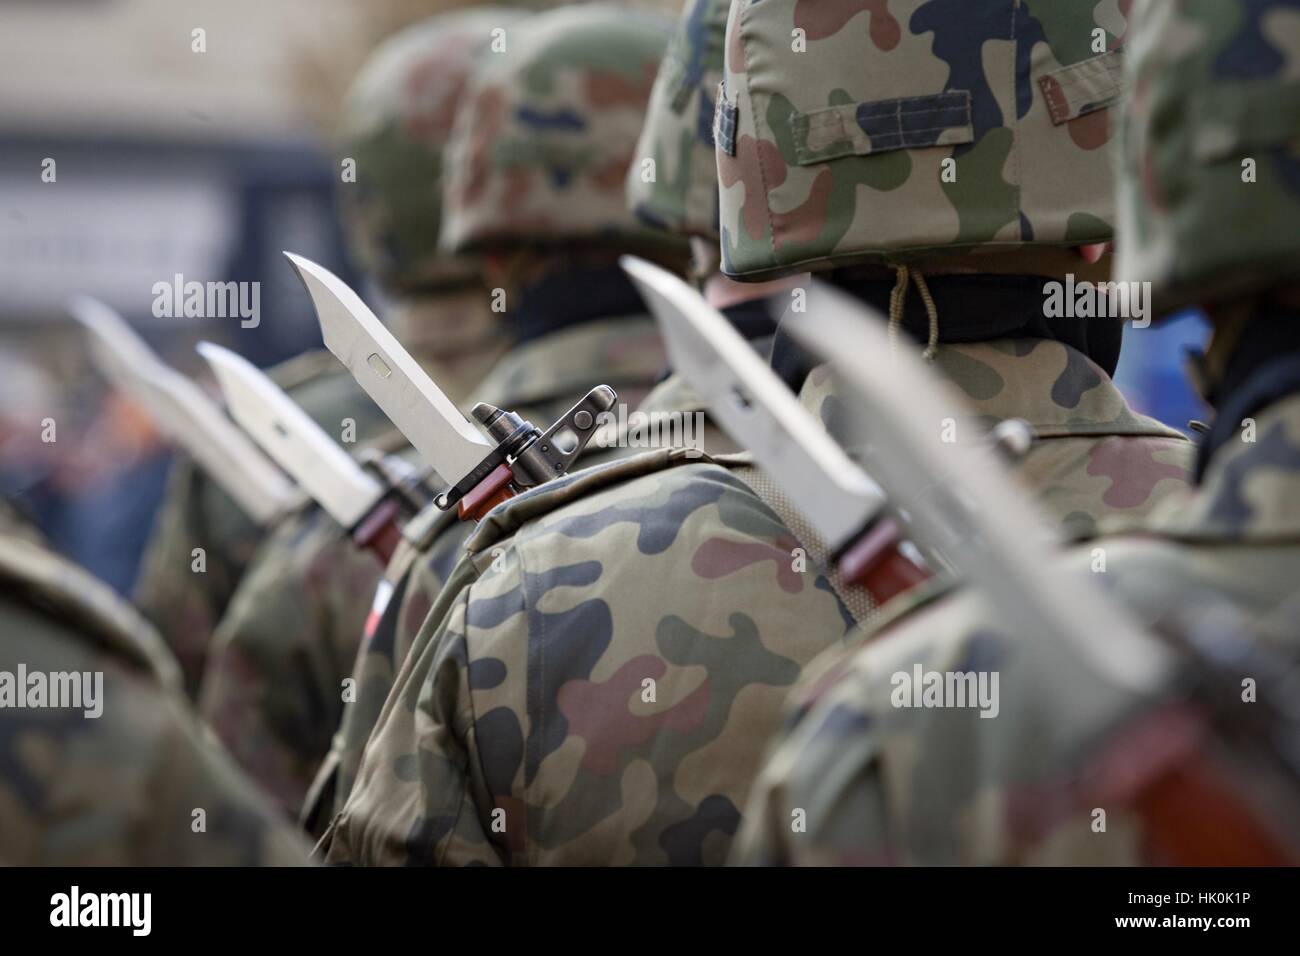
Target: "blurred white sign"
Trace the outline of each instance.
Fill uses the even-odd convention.
[[[181,274],[201,281],[221,279],[239,226],[229,186],[220,178],[197,175],[158,179],[98,177],[94,179],[37,183],[32,176],[0,176],[0,319],[59,312],[68,297],[77,293],[93,295],[129,315],[149,314],[154,297],[153,285]]]

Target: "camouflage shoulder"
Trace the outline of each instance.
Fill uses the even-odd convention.
[[[745,454],[710,456],[689,448],[674,447],[655,450],[623,458],[618,458],[578,471],[516,496],[493,510],[480,522],[465,544],[466,550],[472,554],[481,552],[511,536],[525,524],[553,512],[566,505],[623,483],[685,465],[700,464],[714,464],[727,469],[738,468],[750,463],[751,457]]]
[[[179,666],[153,627],[106,585],[75,565],[38,544],[18,538],[0,536],[0,588],[10,597],[70,625],[137,669],[150,674],[162,685],[179,691],[181,684]]]

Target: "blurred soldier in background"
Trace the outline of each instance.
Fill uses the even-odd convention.
[[[690,237],[692,280],[761,354],[768,354],[776,327],[765,298],[794,284],[793,279],[775,283],[740,285],[719,273],[718,190],[712,130],[715,95],[722,76],[723,45],[729,0],[690,0],[685,6],[656,80],[644,128],[627,179],[627,200],[636,216],[651,226]],[[707,417],[707,407],[680,375],[672,375],[658,385],[638,409],[643,415],[681,418],[694,414]],[[707,429],[697,438],[699,447],[713,455],[737,451],[735,443],[706,417]]]
[[[382,43],[362,68],[344,100],[339,160],[356,163],[356,180],[340,185],[341,204],[354,253],[392,299],[391,329],[453,400],[459,401],[509,345],[509,330],[493,312],[475,260],[442,254],[436,244],[442,213],[442,155],[468,72],[477,58],[487,54],[494,30],[505,30],[520,15],[514,10],[488,7],[442,14],[409,27]],[[276,527],[248,569],[214,635],[200,694],[200,710],[241,765],[295,818],[342,716],[345,690],[382,566],[324,511],[313,504]],[[403,439],[396,434],[389,448],[415,458]]]
[[[104,585],[34,542],[7,534],[0,538],[0,753],[0,844],[9,865],[294,865],[306,863],[306,846],[212,740],[184,699],[178,667],[155,631]]]
[[[666,26],[657,16],[594,4],[551,11],[516,25],[502,54],[486,57],[475,73],[448,149],[447,209],[442,242],[450,251],[471,250],[484,255],[487,278],[506,297],[519,344],[495,368],[473,396],[546,426],[598,383],[615,387],[621,403],[633,408],[649,392],[667,360],[654,323],[616,261],[623,252],[647,255],[680,270],[686,259],[685,241],[638,223],[626,209],[623,187],[656,68],[666,40]],[[357,660],[358,703],[347,708],[342,733],[308,810],[309,826],[318,829],[345,800],[367,740],[412,641],[473,528],[430,507],[412,523],[385,577],[392,594]]]
[[[265,533],[237,504],[187,457],[177,455],[145,554],[133,601],[160,631],[180,662],[187,694],[196,696],[212,634]],[[327,351],[321,350],[292,359],[273,370],[270,375],[332,436],[356,440],[344,444],[348,449],[391,446],[395,442],[391,424]]]
[[[1195,494],[1188,500],[1170,499],[1132,527],[1098,539],[1068,558],[1079,574],[1097,573],[1168,644],[1174,664],[1135,699],[1098,676],[1046,667],[1045,635],[1008,633],[995,609],[972,593],[924,607],[898,626],[886,626],[865,647],[825,665],[796,697],[795,712],[757,787],[739,859],[748,863],[1201,864],[1294,863],[1298,857],[1294,698],[1283,678],[1295,673],[1300,616],[1294,585],[1300,560],[1300,187],[1300,111],[1285,106],[1296,93],[1288,68],[1300,61],[1300,7],[1292,0],[1248,0],[1196,5],[1146,1],[1133,4],[1125,78],[1130,97],[1121,124],[1117,280],[1150,284],[1157,316],[1199,303],[1211,320],[1214,336],[1193,370],[1218,419],[1200,444]],[[992,671],[1001,674],[1000,713],[989,721],[970,709],[915,710],[893,706],[894,676],[924,671]],[[792,830],[792,815],[801,810],[807,832]]]
[[[266,530],[255,525],[185,457],[177,457],[133,591],[135,601],[178,654],[188,693],[196,695],[210,637]],[[437,0],[375,0],[308,11],[320,32],[295,31],[275,54],[286,80],[263,98],[292,103],[296,125],[322,127],[337,121],[339,95],[374,42],[403,25],[448,5]],[[352,451],[400,444],[387,421],[331,355],[321,349],[289,361],[272,370],[274,379],[328,431]],[[352,194],[384,187],[375,170],[343,185],[344,201],[359,198]],[[360,264],[379,268],[380,255],[397,268],[401,254],[400,247],[358,256]],[[135,15],[165,25],[174,14],[156,8],[160,0],[154,0]],[[250,244],[294,235],[290,223],[281,231],[247,237]],[[458,337],[446,343],[447,352],[457,357],[466,339]],[[203,548],[203,573],[196,572],[195,548]],[[409,204],[412,214],[423,208],[423,198],[412,196]],[[260,332],[268,332],[281,324],[270,314]],[[382,294],[404,300],[401,288],[384,288]],[[181,69],[192,83],[195,69],[190,59]],[[275,246],[275,269],[289,273]],[[393,314],[406,315],[405,301],[393,303]],[[248,249],[248,256],[259,259],[268,250]],[[362,202],[353,202],[344,212],[350,216]],[[256,347],[256,336],[236,345]],[[407,220],[396,229],[408,234],[411,227]],[[236,19],[240,14],[234,10],[221,16]],[[470,331],[482,327],[466,319]],[[285,175],[286,184],[293,186],[294,176]],[[292,219],[290,208],[278,213]]]

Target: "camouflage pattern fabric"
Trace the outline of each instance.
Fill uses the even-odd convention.
[[[1186,862],[1187,844],[1172,844],[1133,807],[1132,778],[1188,735],[1182,685],[1150,687],[1150,713],[1144,722],[1119,709],[1117,694],[1088,675],[1044,666],[1035,636],[1009,633],[987,602],[970,593],[949,601],[932,601],[873,635],[860,649],[817,662],[793,700],[788,724],[765,764],[736,853],[737,862],[804,864],[1117,864]],[[1169,499],[1140,527],[1091,542],[1066,560],[1080,575],[1096,571],[1099,552],[1106,562],[1101,581],[1153,627],[1263,646],[1293,670],[1300,657],[1300,602],[1296,601],[1294,569],[1300,565],[1300,400],[1292,397],[1260,415],[1256,442],[1241,441],[1215,455],[1204,482],[1190,500]],[[904,709],[891,704],[893,674],[995,669],[1000,675],[1000,707],[997,719],[982,719],[971,709]],[[1206,760],[1226,779],[1266,800],[1260,769],[1248,760],[1248,749],[1208,740]],[[1209,804],[1191,815],[1229,841],[1239,836]],[[1243,678],[1265,679],[1243,655],[1227,690],[1240,695]],[[1212,842],[1198,863],[1223,863],[1237,847]],[[1277,826],[1295,822],[1294,808],[1262,805]],[[1105,831],[1095,829],[1095,809],[1106,810]]]
[[[0,538],[0,753],[0,839],[6,862],[13,865],[302,865],[307,859],[301,840],[210,739],[183,699],[180,670],[158,635],[105,586],[39,546],[14,538]],[[54,687],[86,689],[85,674],[91,674],[90,697],[53,699]],[[41,706],[33,706],[37,674],[45,678],[48,695]]]
[[[664,449],[578,472],[514,499],[481,521],[404,661],[368,744],[353,793],[322,843],[328,860],[367,863],[719,863],[734,832],[763,739],[774,729],[780,702],[806,660],[844,635],[852,620],[816,570],[794,571],[790,551],[797,545],[778,518],[719,462],[692,463],[682,450]],[[671,603],[653,583],[672,587]],[[764,594],[780,594],[780,600],[756,602]]]
[[[379,576],[362,597],[354,591],[355,609],[373,616],[350,632],[356,662],[337,677],[354,677],[357,701],[343,708],[340,731],[303,810],[306,818],[315,821],[317,836],[350,790],[365,745],[397,671],[432,604],[460,557],[472,526],[457,519],[454,512],[443,513],[430,506],[404,529],[404,542],[384,574],[377,605],[371,606]],[[648,392],[666,359],[652,319],[634,316],[579,324],[521,345],[503,359],[479,387],[469,405],[481,401],[512,410],[543,428],[555,420],[598,383],[614,385],[622,403],[635,404]],[[586,465],[599,458],[601,450],[591,447],[581,460]]]
[[[477,282],[478,264],[438,252],[437,243],[442,214],[442,156],[474,59],[484,56],[496,30],[508,36],[508,28],[522,13],[502,7],[481,7],[431,16],[387,39],[370,55],[346,94],[337,149],[341,159],[356,161],[356,181],[339,186],[340,208],[353,255],[361,266],[393,295],[421,293],[450,284]]]
[[[312,505],[283,520],[270,534],[240,584],[213,636],[198,700],[199,711],[240,766],[271,796],[291,819],[298,815],[309,783],[338,726],[343,707],[344,679],[350,672],[371,596],[383,569],[376,556],[357,547],[346,532],[324,511]]]
[[[1285,787],[1263,748],[1294,746],[1252,710],[1290,699],[1281,685],[1299,662],[1300,607],[1293,584],[1300,561],[1300,411],[1293,345],[1279,338],[1281,352],[1260,354],[1250,338],[1293,316],[1256,313],[1235,347],[1246,368],[1218,412],[1235,430],[1216,443],[1217,424],[1206,440],[1207,467],[1193,496],[1168,498],[1133,526],[1098,538],[1064,559],[1078,575],[1092,573],[1177,653],[1180,666],[1147,686],[1137,706],[1088,670],[1053,667],[1043,635],[1011,633],[980,595],[913,595],[906,608],[851,652],[815,663],[757,785],[735,859],[752,863],[1158,863],[1294,862],[1300,842],[1295,784]],[[1281,67],[1300,56],[1300,6],[1293,2],[1137,3],[1132,17],[1132,105],[1125,110],[1120,191],[1121,277],[1155,282],[1158,310],[1199,295],[1214,299],[1256,291],[1294,276],[1294,230],[1261,227],[1280,222],[1300,194],[1277,133],[1296,116],[1284,106],[1295,80]],[[894,674],[925,670],[1000,674],[1000,708],[995,720],[966,708],[920,709],[894,706]],[[1208,647],[1219,669],[1209,724],[1194,695]],[[1259,184],[1240,189],[1241,155],[1247,144],[1259,147]],[[1279,124],[1260,140],[1261,119]]]
[[[717,465],[684,467],[620,484],[605,484],[659,455],[662,466],[687,459],[683,451],[646,454],[592,473],[590,489],[571,481],[527,497],[541,517],[509,508],[492,514],[484,525],[508,524],[515,536],[480,529],[467,543],[472,556],[454,570],[406,655],[366,749],[353,791],[322,845],[329,860],[510,863],[718,862],[733,831],[725,828],[683,854],[673,841],[712,808],[732,822],[752,779],[761,735],[777,725],[783,693],[737,680],[710,682],[706,709],[734,715],[755,730],[743,743],[724,726],[686,750],[665,744],[654,728],[674,728],[674,708],[637,703],[642,679],[679,680],[676,667],[695,658],[670,642],[681,620],[689,633],[747,638],[727,660],[742,673],[772,654],[798,672],[818,646],[834,646],[854,618],[829,577],[816,571],[825,552],[793,532],[742,479],[746,458],[725,460],[737,491],[725,493],[716,506],[752,516],[744,521],[688,508],[694,497],[718,493]],[[1041,438],[1020,465],[1025,482],[1066,527],[1090,529],[1101,516],[1139,515],[1185,484],[1192,447],[1181,435],[1131,411],[1105,374],[1078,353],[1054,341],[941,346],[935,362],[973,399],[975,409],[956,423],[961,440],[982,440],[987,428],[1013,411],[1031,421]],[[835,433],[838,404],[829,376],[815,369],[800,397]],[[806,574],[793,570],[796,547],[811,557]],[[754,561],[777,580],[763,584],[752,579]],[[657,699],[682,707],[690,698],[684,690]],[[746,535],[757,513],[767,516],[757,539]],[[670,561],[689,562],[694,576],[674,575]],[[804,618],[792,634],[768,623]],[[637,545],[620,543],[635,528]]]
[[[712,131],[715,92],[722,77],[724,35],[730,0],[690,0],[684,7],[652,88],[646,119],[626,180],[626,201],[637,217],[648,225],[669,232],[718,240],[718,183]],[[654,161],[651,170],[644,165],[647,159]]]
[[[186,456],[178,453],[149,539],[133,601],[162,634],[181,665],[188,695],[196,695],[210,637],[265,533],[246,516],[236,503]],[[331,355],[323,350],[291,360],[270,374],[330,434],[342,437],[345,418],[355,421],[356,449],[391,436],[392,426]],[[204,573],[193,571],[195,547],[204,549]]]
[[[493,243],[535,243],[543,248],[571,242],[608,242],[660,248],[681,246],[681,241],[641,226],[626,208],[623,187],[653,81],[668,38],[668,23],[659,16],[623,6],[583,4],[560,7],[517,22],[507,31],[505,49],[479,59],[447,148],[442,247],[446,252],[468,252]]]
[[[496,7],[439,14],[398,32],[372,53],[352,84],[346,100],[338,149],[341,162],[355,161],[357,181],[340,185],[340,201],[353,251],[396,301],[388,317],[393,332],[453,401],[461,402],[510,346],[510,334],[478,280],[479,262],[440,253],[436,242],[441,220],[442,154],[469,71],[496,30],[504,30],[518,12]],[[286,520],[263,546],[221,621],[207,665],[199,706],[237,759],[292,815],[296,815],[342,715],[345,687],[381,568],[370,554],[360,552],[330,517],[313,505]],[[334,370],[351,380],[330,357]],[[392,448],[408,447],[402,438]]]
[[[1166,312],[1194,302],[1248,294],[1300,276],[1300,151],[1300,86],[1296,73],[1300,55],[1294,27],[1300,8],[1293,0],[1260,0],[1256,2],[1134,3],[1132,29],[1151,39],[1128,66],[1126,83],[1132,91],[1120,124],[1119,223],[1128,240],[1118,247],[1116,279],[1151,282],[1156,312]],[[1224,223],[1250,223],[1250,228],[1224,228]]]
[[[948,249],[1013,248],[1030,244],[1076,245],[1109,240],[1114,220],[1111,169],[1102,152],[1109,139],[1108,107],[1120,95],[1120,39],[1126,33],[1125,4],[1119,0],[991,0],[977,4],[959,0],[746,0],[732,4],[727,32],[726,70],[715,119],[724,274],[749,278],[863,260],[898,260]]]
[[[382,569],[370,553],[361,551],[329,516],[312,505],[282,522],[259,550],[214,634],[199,697],[200,711],[238,762],[291,815],[298,815],[345,712],[345,681],[352,673]],[[642,315],[579,324],[530,341],[502,359],[465,405],[483,401],[514,410],[545,428],[595,385],[607,380],[634,401],[647,391],[665,360],[652,320]],[[454,520],[449,535],[440,546],[453,564],[466,529]],[[375,681],[368,674],[357,674],[356,695],[367,697]]]
[[[941,432],[938,439],[960,443],[986,440],[989,430],[1003,419],[1020,418],[1032,428],[1036,440],[1013,469],[1066,539],[1094,535],[1100,521],[1137,519],[1149,513],[1163,498],[1184,493],[1192,472],[1195,446],[1177,431],[1132,410],[1107,374],[1080,352],[1063,343],[1040,339],[1011,339],[992,342],[940,345],[933,363],[968,399],[967,409],[955,409],[949,435]],[[803,388],[802,399],[838,440],[848,443],[843,404],[827,367],[815,368]]]

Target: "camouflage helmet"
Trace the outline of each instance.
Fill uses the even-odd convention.
[[[1131,94],[1119,125],[1117,279],[1151,282],[1153,310],[1162,314],[1185,305],[1246,295],[1300,276],[1300,46],[1300,3],[1295,0],[1217,0],[1198,3],[1145,2],[1134,5],[1132,59],[1126,68]]]
[[[852,0],[735,0],[727,28],[725,84],[718,98],[715,129],[720,187],[723,272],[746,278],[861,261],[904,262],[940,252],[1094,243],[1111,238],[1113,218],[1112,175],[1107,149],[1109,107],[1120,94],[1119,38],[1126,32],[1125,4],[1115,0]]]
[[[451,131],[457,105],[478,49],[491,41],[492,32],[522,15],[512,9],[487,7],[439,14],[400,31],[376,47],[354,79],[344,100],[338,149],[341,161],[354,160],[357,178],[340,186],[340,206],[353,256],[391,293],[407,293],[465,280],[474,275],[472,262],[449,258],[436,247],[442,208],[442,152]]]
[[[623,184],[633,156],[651,86],[668,39],[671,22],[656,14],[605,4],[585,4],[557,8],[528,18],[510,30],[501,49],[480,56],[447,149],[448,176],[444,186],[445,216],[440,244],[450,252],[474,251],[489,246],[554,245],[558,243],[607,243],[664,246],[665,234],[642,226],[626,207]]]
[[[661,64],[651,95],[644,126],[626,182],[627,204],[642,221],[662,230],[718,240],[718,192],[712,128],[715,92],[722,78],[724,34],[731,0],[688,0]]]

